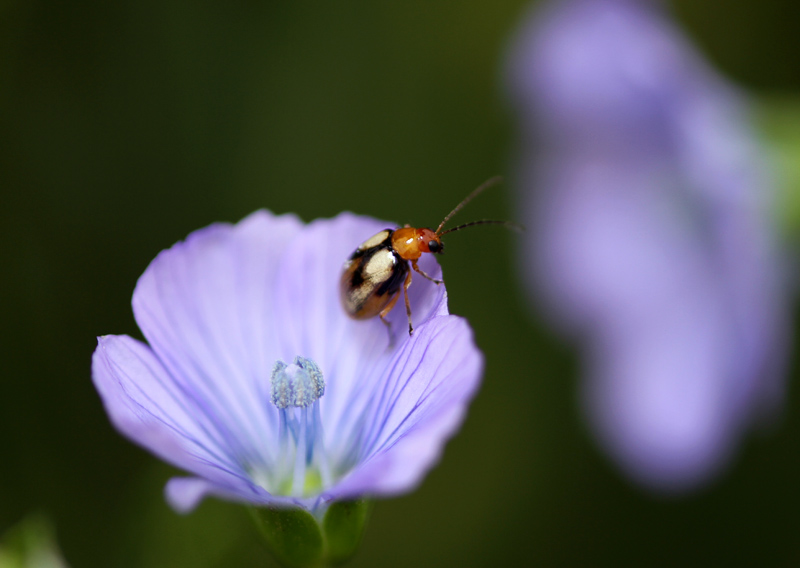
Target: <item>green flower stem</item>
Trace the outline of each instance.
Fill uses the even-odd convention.
[[[288,568],[325,568],[342,564],[351,558],[356,551],[364,531],[368,517],[371,503],[365,499],[355,501],[336,502],[330,505],[324,515],[321,522],[306,510],[299,508],[279,508],[267,507],[250,509],[254,520],[266,542],[268,547],[279,563]]]

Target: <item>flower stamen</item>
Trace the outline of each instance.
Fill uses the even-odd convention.
[[[319,400],[326,390],[321,370],[314,361],[297,355],[289,366],[281,360],[276,362],[271,373],[271,401],[279,411],[279,429],[280,449],[274,473],[275,485],[271,488],[279,493],[299,497],[306,496],[317,492],[331,481],[323,444],[323,431],[320,417]]]

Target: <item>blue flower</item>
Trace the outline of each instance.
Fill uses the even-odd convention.
[[[171,479],[166,488],[167,499],[177,511],[189,511],[206,495],[257,505],[299,506],[317,515],[330,501],[399,494],[413,489],[439,458],[446,440],[456,432],[478,387],[483,364],[466,321],[448,314],[445,288],[421,280],[409,289],[417,330],[408,338],[404,309],[390,315],[396,339],[393,344],[381,320],[353,321],[341,309],[338,288],[342,264],[357,245],[388,225],[349,214],[304,225],[296,217],[259,211],[235,225],[216,224],[198,231],[157,256],[138,281],[133,297],[134,314],[148,344],[123,336],[101,336],[93,360],[93,379],[112,422],[121,433],[166,461],[193,475]],[[437,273],[435,261],[426,258],[426,271]]]
[[[759,416],[775,410],[783,394],[782,373],[786,358],[786,307],[770,213],[773,187],[761,149],[750,128],[742,98],[701,60],[662,12],[660,3],[631,0],[569,0],[545,4],[524,21],[512,47],[509,65],[509,85],[520,123],[517,184],[531,230],[523,253],[533,296],[556,326],[581,342],[585,364],[584,401],[587,415],[599,440],[632,478],[660,490],[682,490],[707,481],[729,461],[743,430]]]

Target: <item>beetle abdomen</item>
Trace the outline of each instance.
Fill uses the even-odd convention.
[[[409,270],[408,263],[399,256],[391,247],[392,230],[385,230],[369,239],[359,247],[345,264],[340,283],[340,292],[342,304],[347,314],[356,319],[366,319],[376,316],[386,307],[400,290]]]

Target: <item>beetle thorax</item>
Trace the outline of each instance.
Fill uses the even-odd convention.
[[[407,227],[395,230],[392,236],[392,247],[400,257],[406,260],[415,260],[419,259],[422,253],[427,253],[431,252],[428,243],[432,240],[439,241],[438,237],[431,229],[425,228],[420,228]]]

